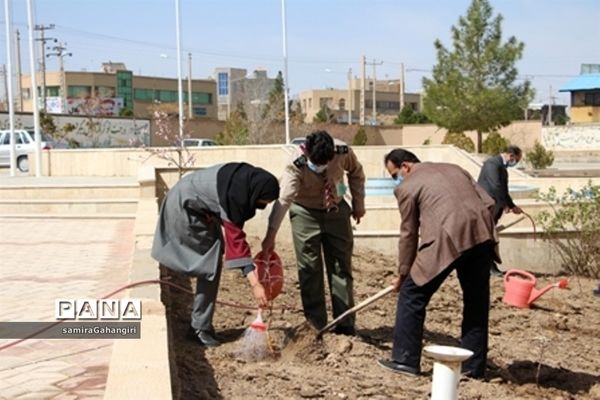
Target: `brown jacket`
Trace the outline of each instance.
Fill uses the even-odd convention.
[[[352,210],[364,212],[365,182],[365,177],[362,166],[352,149],[340,140],[334,139],[336,147],[336,153],[333,160],[329,164],[324,174],[320,175],[313,172],[306,166],[306,159],[299,147],[295,152],[291,161],[285,168],[280,180],[280,197],[274,203],[269,219],[269,228],[277,231],[292,202],[296,203],[311,209],[324,209],[324,177],[328,179],[333,189],[333,196],[337,204],[341,201],[348,190],[352,197]],[[346,175],[348,188],[344,182],[344,175]]]
[[[472,178],[466,171],[455,165],[443,163],[427,163],[413,163],[413,169],[401,185],[396,188],[394,193],[397,198],[402,220],[400,228],[399,253],[399,273],[403,275],[410,274],[414,282],[420,286],[424,285],[447,267],[465,251],[481,243],[491,240],[497,242],[496,232],[493,217],[494,201]],[[419,228],[421,239],[418,247]]]

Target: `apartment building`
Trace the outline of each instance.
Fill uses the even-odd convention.
[[[267,71],[263,69],[256,69],[251,75],[247,75],[247,69],[225,67],[227,68],[215,68],[213,75],[214,80],[217,82],[217,95],[218,119],[223,121],[228,119],[229,115],[235,110],[239,103],[242,103],[246,108],[259,106],[267,101],[269,94],[274,87],[276,79],[267,77]]]
[[[71,71],[57,72],[47,72],[45,78],[45,94],[46,110],[51,113],[56,113],[77,115],[88,114],[107,116],[115,116],[122,115],[125,109],[131,111],[135,117],[146,118],[150,116],[152,106],[157,102],[176,105],[178,101],[178,82],[176,78],[169,78],[135,75],[121,63],[105,63],[101,72],[75,72]],[[188,81],[184,79],[184,100],[186,117],[200,118],[217,119],[216,96],[216,82],[211,79],[191,79],[191,96],[188,89]],[[23,104],[23,111],[32,112],[31,79],[29,74],[21,76]],[[42,79],[37,76],[38,92],[41,101]]]
[[[338,123],[348,123],[349,119],[353,123],[359,123],[361,111],[361,79],[352,79],[349,83],[349,87],[345,89],[314,89],[301,92],[299,96],[299,101],[307,123],[312,122],[319,111],[326,108]],[[375,118],[373,112],[373,80],[366,80],[363,106],[366,125],[380,125],[390,123],[400,111],[401,99],[405,106],[410,106],[416,111],[422,111],[421,95],[416,93],[403,93],[403,99],[400,98],[400,84],[398,80],[377,80],[375,86]]]

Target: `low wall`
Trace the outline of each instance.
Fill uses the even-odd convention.
[[[578,125],[560,126],[546,127],[542,128],[542,142],[545,147],[554,150],[591,150],[600,151],[600,124]]]
[[[540,121],[516,121],[509,125],[500,129],[499,132],[502,136],[508,139],[511,143],[526,149],[532,148],[536,140],[541,141],[541,125]],[[404,146],[416,146],[423,145],[426,140],[431,144],[441,144],[448,130],[433,124],[420,124],[418,125],[406,125],[402,128],[400,144]],[[468,131],[464,133],[476,144],[477,142],[477,134],[473,131]],[[391,139],[397,141],[397,137],[390,133]],[[483,134],[484,141],[487,134]],[[384,136],[384,138],[389,138],[389,136]]]
[[[42,175],[47,176],[136,176],[141,166],[167,166],[168,162],[152,155],[148,151],[138,148],[129,148],[125,149],[56,149],[42,152]],[[195,155],[195,166],[206,166],[225,162],[244,161],[263,168],[278,176],[296,149],[294,146],[274,145],[265,145],[261,146],[217,146],[190,150],[190,154]],[[404,147],[414,152],[422,161],[448,162],[458,164],[476,176],[479,170],[480,162],[466,153],[451,146],[433,146]],[[356,146],[352,148],[363,165],[366,175],[370,177],[385,177],[384,156],[396,146]],[[30,153],[30,175],[35,171],[35,157]],[[161,150],[169,151],[168,147]]]

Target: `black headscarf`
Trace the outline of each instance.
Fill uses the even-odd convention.
[[[244,222],[252,218],[255,214],[257,206],[256,205],[257,199],[271,201],[279,198],[279,185],[277,179],[270,173],[263,169],[255,167],[246,163],[228,163],[219,169],[217,176],[217,189],[220,205],[222,206],[230,220],[239,227],[243,227]]]

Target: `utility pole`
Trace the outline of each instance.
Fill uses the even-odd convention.
[[[348,125],[352,125],[352,108],[353,100],[352,79],[352,68],[349,68],[348,73],[348,86],[349,84],[348,91]]]
[[[373,67],[373,75],[372,96],[372,100],[373,104],[372,111],[372,116],[373,126],[377,125],[376,99],[376,87],[377,83],[376,76],[376,66],[378,65],[382,65],[384,61],[378,62],[374,59],[372,63],[367,63],[368,65],[372,65]]]
[[[366,57],[363,55],[361,58],[361,78],[360,101],[360,111],[359,124],[364,127],[365,123],[365,95],[366,65]]]
[[[192,110],[192,77],[192,54],[188,52],[188,120],[191,120],[193,115]]]
[[[548,114],[548,126],[552,126],[553,125],[552,114],[552,107],[554,103],[554,97],[552,94],[552,85],[550,85],[549,88],[549,95]]]
[[[399,89],[399,93],[400,99],[399,97],[400,102],[399,107],[400,105],[400,112],[403,110],[405,102],[404,100],[405,84],[404,79],[405,81],[405,72],[404,65],[405,64],[401,63],[400,72]]]
[[[66,101],[67,97],[66,88],[66,80],[64,68],[64,56],[72,56],[72,53],[65,53],[66,48],[61,42],[56,46],[52,47],[53,53],[47,53],[46,57],[54,56],[58,57],[59,62],[60,78],[60,91],[59,96],[61,100],[61,113],[65,113],[66,107]]]
[[[16,59],[16,77],[17,75],[16,84],[16,91],[17,97],[18,111],[23,111],[22,81],[21,83],[22,71],[21,59],[20,48],[20,35],[19,30],[16,30],[15,37],[16,43],[15,51]]]
[[[42,108],[45,113],[46,111],[46,65],[45,61],[46,57],[45,55],[46,41],[50,41],[57,42],[57,39],[53,38],[45,38],[45,31],[48,30],[54,29],[55,25],[51,24],[47,26],[41,25],[35,25],[34,30],[40,31],[40,38],[34,40],[41,42],[41,59],[42,85],[41,90]]]

